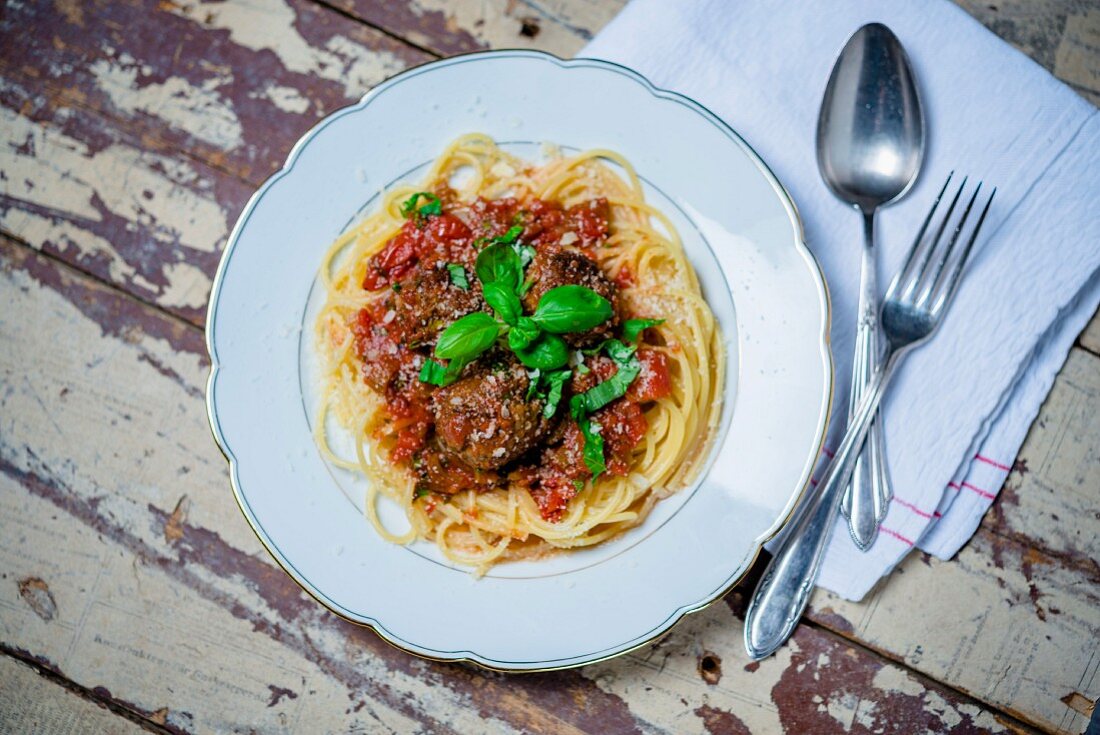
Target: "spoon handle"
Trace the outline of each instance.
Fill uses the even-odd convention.
[[[848,521],[851,537],[858,548],[865,550],[873,544],[891,494],[885,464],[881,423],[876,419],[873,423],[866,443],[856,463],[841,506]],[[881,352],[879,342],[877,285],[874,246],[874,211],[863,212],[864,224],[859,312],[849,407],[849,421],[853,418],[865,391],[866,385],[878,368]]]

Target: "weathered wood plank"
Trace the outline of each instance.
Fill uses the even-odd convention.
[[[181,730],[224,731],[247,726],[274,732],[311,728],[451,732],[730,732],[738,721],[756,732],[805,732],[805,723],[824,733],[873,728],[882,732],[1011,732],[1022,728],[963,696],[818,628],[805,627],[785,654],[755,667],[740,652],[740,623],[728,605],[716,605],[688,620],[664,643],[633,657],[583,670],[517,678],[422,661],[393,649],[366,630],[339,621],[303,594],[263,553],[230,497],[224,462],[209,437],[200,396],[206,366],[198,331],[16,245],[0,244],[0,314],[35,314],[34,320],[0,318],[0,385],[0,564],[12,581],[0,587],[0,639],[104,697]],[[57,334],[66,335],[68,351],[52,349]],[[704,650],[718,656],[708,665]]]
[[[776,655],[758,663],[748,660],[742,644],[744,609],[755,578],[746,587],[730,594],[723,605],[711,608],[680,623],[663,641],[640,652],[584,669],[601,688],[623,697],[635,711],[670,733],[865,733],[1030,732],[1029,727],[977,704],[959,703],[955,692],[945,690],[860,648],[848,648],[839,636],[824,633],[805,623]],[[683,690],[698,678],[707,683],[702,696],[686,697]],[[764,570],[758,564],[751,578]],[[702,719],[702,728],[692,715]]]
[[[1095,104],[1100,104],[1100,8],[1094,2],[1088,6],[1076,9],[1068,14],[1061,39],[1055,51],[1054,72],[1058,78],[1071,84]]]
[[[937,680],[948,681],[968,693],[1049,732],[1082,732],[1087,722],[1072,706],[1080,697],[1092,703],[1100,696],[1095,647],[1090,645],[1100,633],[1096,614],[1100,601],[1096,580],[1031,548],[1011,542],[982,529],[952,562],[941,562],[922,554],[913,554],[862,604],[850,603],[823,592],[815,593],[812,617],[830,625]]]
[[[389,2],[385,0],[325,0],[331,4],[369,23],[436,53],[446,55],[495,48],[534,48],[565,57],[572,56],[625,5],[625,0],[486,0],[477,3],[448,0],[412,0],[408,2]]]
[[[1100,504],[1100,382],[1100,357],[1081,349],[1073,349],[1039,414],[1000,493],[1000,498],[983,520],[983,528],[1058,559],[1061,564],[1082,568],[1100,587],[1100,520],[1095,516]]]
[[[87,733],[98,733],[104,735],[140,735],[145,732],[141,727],[43,677],[31,667],[7,656],[0,655],[0,715],[0,731],[8,733],[38,733],[44,735],[83,735]]]
[[[431,59],[429,55],[308,0],[264,0],[230,3],[189,0],[155,3],[142,0],[123,0],[109,3],[12,3],[0,22],[0,33],[6,40],[0,52],[0,75],[31,84],[49,107],[65,107],[73,117],[92,109],[108,118],[98,125],[120,128],[147,147],[157,146],[223,169],[255,184],[280,167],[293,143],[319,118],[356,100],[372,86],[407,67]]]
[[[336,13],[303,0],[226,4],[151,4],[136,1],[88,5],[10,3],[0,23],[0,163],[0,230],[63,259],[133,294],[201,324],[212,277],[231,225],[257,183],[280,166],[294,141],[321,116],[351,102],[379,80],[430,57]]]
[[[1100,355],[1100,310],[1098,310],[1080,336],[1079,341],[1081,346],[1095,354]]]
[[[1100,450],[1095,439],[1100,433],[1100,357],[1074,348],[1024,445],[1014,469],[981,529],[953,561],[945,563],[920,553],[911,555],[865,602],[856,605],[821,591],[814,596],[812,618],[883,651],[887,655],[1045,729],[1080,733],[1088,722],[1080,704],[1100,699],[1100,656],[1092,643],[1100,638],[1100,515]]]
[[[8,81],[0,93],[0,230],[38,249],[48,251],[100,278],[197,323],[203,318],[210,283],[233,219],[250,194],[250,185],[194,160],[144,149],[142,141],[127,135],[100,118],[87,114],[73,114],[72,108],[53,107],[32,89]]]

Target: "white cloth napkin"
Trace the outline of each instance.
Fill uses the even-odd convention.
[[[967,275],[941,331],[904,364],[883,405],[888,459],[896,495],[876,543],[866,554],[857,551],[841,523],[834,531],[818,584],[858,601],[916,545],[944,559],[954,555],[973,533],[997,492],[1069,348],[1100,302],[1100,118],[1092,106],[947,1],[793,0],[730,2],[726,0],[633,0],[581,54],[630,65],[661,87],[687,94],[723,117],[758,151],[790,191],[804,219],[807,241],[824,269],[832,294],[836,397],[829,447],[836,447],[845,421],[856,309],[861,228],[858,216],[830,194],[816,171],[814,137],[821,96],[835,58],[851,34],[865,22],[884,22],[898,35],[913,62],[925,109],[929,144],[919,183],[904,200],[879,212],[880,284],[888,282],[950,169],[998,186],[998,193]]]

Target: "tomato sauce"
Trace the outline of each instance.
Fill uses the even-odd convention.
[[[365,382],[385,397],[388,420],[385,432],[397,435],[390,453],[391,460],[412,470],[428,513],[451,494],[468,489],[484,491],[510,484],[527,488],[545,520],[560,520],[577,491],[592,476],[584,461],[584,436],[568,412],[569,393],[586,390],[617,373],[616,363],[603,356],[586,357],[587,375],[574,374],[544,440],[497,469],[478,469],[445,447],[440,437],[445,435],[452,446],[472,434],[487,433],[486,421],[440,425],[440,407],[434,403],[439,388],[419,380],[419,370],[430,357],[435,334],[458,317],[474,311],[487,311],[473,267],[478,254],[491,238],[503,236],[518,225],[523,230],[518,239],[540,253],[570,250],[595,261],[592,251],[609,237],[609,207],[606,199],[595,199],[567,209],[550,201],[506,199],[462,203],[446,188],[437,191],[443,213],[411,217],[383,248],[369,259],[362,287],[382,296],[358,312],[350,327]],[[607,473],[622,476],[629,471],[629,458],[648,427],[642,407],[669,394],[671,387],[667,358],[661,351],[643,347],[636,353],[642,369],[625,395],[595,412],[590,419],[600,426]],[[456,264],[466,270],[468,288],[456,286],[449,274]],[[622,286],[633,283],[633,276],[626,268],[608,280]],[[508,417],[507,404],[502,404],[501,425]]]

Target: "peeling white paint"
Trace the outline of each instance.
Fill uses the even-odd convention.
[[[312,46],[295,28],[296,15],[292,7],[280,0],[256,0],[248,3],[198,2],[182,2],[172,7],[173,12],[190,19],[202,18],[208,20],[208,27],[229,30],[231,41],[254,50],[271,50],[287,70],[316,76],[343,84],[348,97],[360,96],[370,87],[404,68],[405,64],[390,52],[373,50],[340,35],[328,40],[323,48]]]
[[[858,724],[874,732],[883,730],[881,726],[876,730],[875,723],[878,712],[878,706],[876,702],[868,699],[861,699],[855,709],[853,720],[853,724]]]
[[[123,167],[122,181],[110,184],[106,180],[98,193],[112,211],[152,229],[155,239],[165,243],[179,241],[182,245],[205,252],[215,252],[229,232],[225,212],[215,200],[199,194],[182,184],[193,184],[199,176],[190,165],[179,160],[120,146],[113,146],[92,159],[106,157],[113,174],[119,174],[115,167]]]
[[[270,84],[264,88],[263,92],[254,96],[266,98],[276,107],[283,111],[296,114],[306,113],[310,106],[310,101],[296,89],[291,87]]]
[[[859,701],[857,696],[846,691],[839,696],[829,698],[826,703],[827,713],[842,726],[845,731],[849,731],[854,720]]]
[[[918,681],[902,669],[891,666],[882,666],[876,671],[872,681],[872,686],[885,692],[898,692],[907,696],[920,696],[927,691]]]
[[[928,691],[925,696],[925,711],[938,717],[946,727],[948,729],[952,729],[961,723],[963,718],[959,711],[950,705],[944,698],[934,691]]]
[[[124,260],[109,242],[91,232],[79,227],[70,221],[47,218],[26,210],[11,210],[3,223],[38,250],[50,243],[61,252],[75,251],[80,259],[91,258],[103,258],[108,262],[109,274],[113,281],[120,282],[136,278],[136,270]]]
[[[200,86],[195,86],[182,77],[173,76],[163,82],[140,85],[138,81],[139,70],[136,65],[113,62],[107,59],[98,59],[89,67],[100,87],[108,96],[116,107],[127,113],[143,112],[222,150],[232,150],[242,144],[242,126],[235,113],[231,100],[219,94],[217,90],[232,81],[232,74],[205,79]]]
[[[116,144],[94,153],[84,144],[52,128],[38,125],[7,109],[1,109],[0,117],[0,170],[5,174],[4,193],[15,199],[88,221],[102,221],[103,217],[95,202],[127,221],[149,228],[156,240],[168,244],[178,243],[205,252],[215,252],[228,233],[227,215],[213,198],[209,182],[202,181],[190,163]],[[0,218],[0,224],[19,237],[24,237],[13,217],[18,208],[11,207]],[[34,181],[33,189],[15,188],[11,182]],[[32,153],[22,153],[17,147],[26,148],[28,139],[31,143]]]
[[[88,155],[88,149],[83,143],[33,123],[5,107],[0,109],[0,171],[5,175],[0,181],[1,190],[7,196],[62,213],[94,221],[101,221],[101,214],[91,203],[91,187],[71,172],[80,168]],[[25,185],[26,180],[34,185],[28,189]]]
[[[198,308],[206,305],[211,286],[211,279],[200,269],[186,262],[180,262],[167,265],[162,271],[169,284],[161,292],[157,298],[157,303],[163,306],[172,307],[187,307]]]
[[[704,720],[693,711],[705,704],[718,710],[732,713],[754,733],[778,733],[783,731],[776,704],[771,700],[771,692],[799,650],[798,641],[792,641],[760,664],[754,672],[744,670],[750,662],[742,647],[743,625],[726,605],[719,602],[682,620],[660,644],[611,661],[585,667],[581,672],[604,691],[622,698],[629,703],[630,710],[655,733],[676,733],[680,735],[707,735]],[[686,707],[681,700],[686,692],[697,691],[702,680],[698,668],[698,657],[704,649],[712,652],[722,660],[722,675],[717,684],[704,686],[705,698],[689,698]]]

